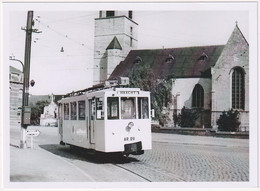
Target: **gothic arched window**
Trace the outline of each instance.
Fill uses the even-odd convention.
[[[203,87],[199,84],[195,85],[195,86],[192,93],[192,107],[199,108],[203,108],[204,106],[204,91]]]
[[[244,72],[242,68],[236,67],[238,68],[234,68],[232,74],[232,108],[235,109],[244,109],[245,101],[245,89],[244,76],[245,76]]]

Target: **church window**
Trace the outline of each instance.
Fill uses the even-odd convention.
[[[195,86],[192,93],[192,107],[199,108],[203,108],[204,106],[204,90],[202,86],[198,84],[196,85]]]
[[[70,110],[71,108],[71,120],[77,120],[77,103],[75,102],[73,102],[69,105],[71,106]]]
[[[132,36],[133,32],[133,27],[130,27],[130,33]]]
[[[111,17],[115,16],[115,11],[106,11],[106,17]]]
[[[133,39],[134,38],[130,37],[130,47],[134,46],[133,45]]]
[[[69,104],[67,103],[65,104],[64,105],[64,120],[69,120]]]
[[[132,19],[133,13],[134,12],[130,11],[128,12],[128,16],[131,20]]]
[[[245,95],[244,78],[244,72],[242,68],[236,68],[233,70],[232,77],[232,108],[235,109],[244,109],[245,101]]]
[[[85,101],[79,101],[78,104],[78,110],[79,116],[79,120],[85,120]]]

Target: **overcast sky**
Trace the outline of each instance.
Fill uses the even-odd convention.
[[[249,13],[245,4],[235,6],[231,3],[217,4],[186,4],[182,6],[173,3],[168,6],[156,6],[153,4],[144,4],[130,5],[124,4],[119,6],[113,5],[100,4],[94,8],[89,8],[88,4],[83,4],[74,6],[66,4],[59,4],[60,6],[53,4],[34,5],[26,6],[14,3],[4,5],[4,36],[6,36],[4,46],[5,56],[14,55],[16,59],[24,60],[25,32],[20,28],[26,26],[27,10],[34,10],[35,29],[36,28],[43,32],[38,34],[33,33],[32,43],[31,66],[30,78],[35,80],[35,86],[30,89],[30,93],[35,95],[52,94],[64,94],[73,91],[86,88],[92,85],[93,77],[94,31],[94,18],[98,18],[98,9],[116,10],[131,9],[134,11],[134,20],[139,24],[138,29],[138,49],[146,49],[167,48],[209,45],[216,45],[225,44],[230,36],[235,26],[236,21],[246,39],[250,42],[249,35]],[[9,65],[22,69],[19,62],[9,61]],[[59,52],[63,46],[64,52]]]

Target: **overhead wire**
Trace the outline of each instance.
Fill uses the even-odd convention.
[[[96,12],[95,13],[84,15],[79,16],[71,17],[60,19],[54,20],[48,23],[55,23],[59,22],[66,21],[74,19],[82,18],[87,17],[94,15],[98,15]]]
[[[56,30],[51,27],[50,25],[46,24],[38,19],[35,20],[41,25],[52,31],[60,36],[61,36],[75,43],[76,44],[80,45],[80,46],[90,50],[94,51],[94,50],[86,46],[84,45],[86,44],[79,41],[75,40],[67,35],[62,33],[62,32]]]

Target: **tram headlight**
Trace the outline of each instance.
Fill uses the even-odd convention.
[[[128,127],[131,128],[135,125],[134,124],[133,122],[129,122]]]
[[[129,122],[126,128],[127,131],[130,131],[133,126],[134,128],[134,123],[133,122]]]

